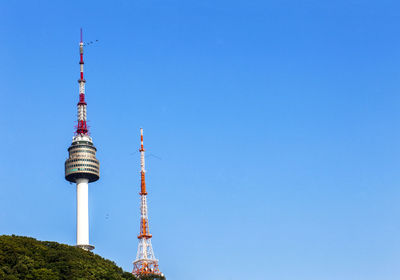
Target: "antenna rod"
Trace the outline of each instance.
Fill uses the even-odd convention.
[[[78,108],[78,124],[76,134],[81,134],[86,135],[88,134],[87,119],[87,112],[86,110],[87,104],[85,101],[85,81],[83,72],[84,72],[83,68],[84,64],[83,58],[83,54],[82,27],[80,30],[80,39],[81,39],[79,44],[80,56],[80,79],[78,80],[79,86],[79,103],[77,104]]]
[[[145,150],[143,144],[143,130],[141,127],[140,131],[141,135],[141,145],[139,151],[140,151],[141,167],[141,172],[140,170],[141,176],[141,190],[140,195],[147,195],[146,189],[145,176],[145,156],[144,154]]]

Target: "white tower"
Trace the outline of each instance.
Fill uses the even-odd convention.
[[[82,30],[81,31],[81,39],[79,47],[80,51],[80,69],[79,90],[78,115],[78,123],[76,132],[73,138],[71,146],[68,148],[69,156],[65,163],[65,177],[69,182],[76,183],[77,193],[77,242],[77,246],[86,250],[93,250],[94,246],[89,244],[89,226],[88,203],[88,183],[89,183],[99,180],[99,162],[96,157],[96,152],[97,150],[93,144],[92,138],[89,135],[88,128],[86,122],[86,108],[87,104],[85,101],[85,82],[83,75],[83,53]]]

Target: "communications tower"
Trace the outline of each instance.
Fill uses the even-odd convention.
[[[140,187],[141,205],[140,233],[138,236],[139,241],[137,254],[136,259],[133,263],[134,268],[132,273],[137,276],[144,275],[154,274],[158,275],[162,275],[159,270],[158,265],[158,261],[155,257],[152,246],[151,241],[152,236],[149,230],[149,224],[147,210],[147,203],[146,198],[147,194],[145,180],[145,162],[143,142],[143,129],[140,129],[141,135],[141,145],[139,151],[140,151],[141,169],[140,173],[141,175],[141,189]]]
[[[69,156],[65,163],[65,179],[72,183],[76,183],[77,193],[77,222],[76,227],[77,233],[76,242],[76,246],[86,250],[93,250],[94,246],[89,244],[89,226],[88,203],[88,183],[94,182],[99,179],[99,162],[96,157],[96,152],[97,150],[93,144],[92,138],[89,135],[88,127],[86,121],[87,114],[86,111],[87,104],[85,101],[85,80],[83,74],[83,65],[84,67],[83,55],[82,28],[81,30],[81,38],[79,46],[80,54],[80,79],[78,80],[79,86],[79,101],[77,105],[78,109],[78,122],[75,134],[73,137],[71,146],[68,148]]]

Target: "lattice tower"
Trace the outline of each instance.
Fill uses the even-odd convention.
[[[143,145],[143,129],[140,129],[141,135],[141,145],[139,150],[140,152],[141,172],[140,170],[141,178],[141,183],[140,190],[141,202],[140,211],[141,215],[140,220],[140,233],[138,236],[139,241],[137,253],[135,261],[133,263],[134,268],[132,273],[137,276],[144,275],[154,274],[158,275],[162,275],[159,269],[158,265],[158,261],[155,257],[151,242],[152,235],[150,234],[149,227],[149,223],[147,207],[147,201],[146,199],[147,195],[145,179],[145,151]]]

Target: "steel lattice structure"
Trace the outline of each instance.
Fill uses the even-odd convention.
[[[140,223],[140,233],[138,236],[139,241],[137,253],[135,261],[133,263],[134,268],[132,273],[137,276],[151,274],[162,275],[159,269],[158,265],[158,261],[155,257],[151,242],[152,235],[150,234],[149,227],[149,223],[147,207],[147,195],[145,179],[145,160],[144,155],[145,151],[143,145],[143,129],[141,129],[141,145],[140,149],[141,169],[140,173],[141,175],[141,189],[140,193],[141,199],[141,205],[140,210],[141,214]]]

